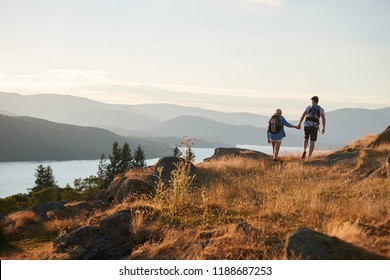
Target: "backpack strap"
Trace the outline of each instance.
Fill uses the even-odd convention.
[[[320,121],[320,117],[321,113],[320,112],[321,108],[318,104],[317,107],[318,105],[318,109],[316,113],[318,114],[318,118],[314,117],[308,116],[306,117],[306,121],[310,121],[316,123],[318,123],[319,125]],[[312,112],[313,108],[312,107],[314,106],[311,106],[308,113],[309,116],[311,112]]]

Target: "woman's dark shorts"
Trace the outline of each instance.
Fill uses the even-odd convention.
[[[318,131],[318,127],[305,126],[304,128],[305,136],[304,138],[307,139],[311,138],[310,139],[310,141],[317,141]]]

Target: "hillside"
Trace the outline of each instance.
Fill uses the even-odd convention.
[[[12,117],[0,115],[0,129],[1,133],[0,150],[0,161],[24,161],[47,160],[65,160],[88,159],[98,159],[101,153],[110,154],[113,141],[122,143],[126,141],[134,150],[140,144],[145,151],[148,158],[152,158],[170,154],[172,149],[166,145],[160,144],[147,140],[120,136],[103,129],[61,124],[35,118],[27,117]]]
[[[356,109],[347,108],[330,112],[326,114],[328,125],[326,136],[333,140],[336,144],[344,145],[356,139],[362,138],[365,135],[370,133],[377,134],[383,131],[390,123],[390,107],[378,110]],[[348,140],[346,143],[344,139]]]
[[[268,117],[260,115],[248,113],[231,113],[221,112],[213,110],[208,110],[204,109],[185,106],[181,106],[169,104],[142,104],[138,105],[131,105],[136,111],[145,115],[148,115],[156,119],[164,121],[182,116],[188,116],[186,115],[196,116],[228,124],[237,125],[249,125],[257,127],[260,127],[264,122],[268,122]]]
[[[0,258],[5,259],[221,259],[252,259],[256,260],[293,259],[390,259],[390,204],[389,179],[386,174],[386,159],[390,153],[388,130],[381,136],[367,136],[343,148],[307,161],[302,161],[299,157],[285,156],[282,165],[273,165],[269,156],[258,152],[234,149],[218,149],[222,154],[195,166],[173,157],[162,158],[157,165],[144,170],[131,170],[115,179],[108,189],[98,193],[97,200],[85,201],[61,201],[39,204],[27,209],[11,213],[1,220],[0,225],[4,230]],[[378,142],[379,137],[388,140]],[[3,208],[5,201],[1,200]]]

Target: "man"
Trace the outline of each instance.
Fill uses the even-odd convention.
[[[317,96],[311,97],[312,105],[307,107],[302,116],[298,125],[299,129],[303,120],[305,119],[304,126],[304,151],[302,155],[302,159],[306,159],[306,151],[310,140],[309,154],[307,158],[311,158],[313,152],[315,147],[315,143],[317,140],[318,132],[320,125],[320,117],[322,120],[322,135],[325,131],[326,122],[324,109],[318,105],[319,99]]]

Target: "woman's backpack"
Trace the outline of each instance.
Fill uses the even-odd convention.
[[[269,133],[274,134],[276,134],[280,132],[282,128],[282,123],[280,121],[279,117],[277,115],[273,115],[269,121],[268,123],[269,123],[268,129]]]

